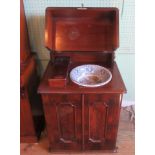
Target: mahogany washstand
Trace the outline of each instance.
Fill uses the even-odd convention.
[[[119,12],[117,8],[52,8],[50,7],[46,9],[45,36],[45,45],[50,51],[50,60],[39,87],[38,90],[42,97],[49,143],[49,149],[53,151],[68,150],[74,151],[103,150],[116,151],[116,144],[119,120],[122,99],[123,93],[125,93],[126,89],[114,58],[115,51],[119,46]],[[97,64],[108,68],[112,74],[112,80],[106,85],[100,87],[94,88],[83,87],[73,83],[68,76],[72,68],[82,64]]]

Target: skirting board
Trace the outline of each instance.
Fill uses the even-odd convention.
[[[135,101],[129,101],[123,100],[122,103],[122,107],[127,107],[128,106],[135,105]]]

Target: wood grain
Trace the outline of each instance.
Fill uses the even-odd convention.
[[[119,46],[118,39],[119,41],[118,24],[118,8],[88,8],[84,9],[72,8],[46,8],[45,37],[45,45],[51,52],[51,59],[48,65],[39,87],[38,91],[42,96],[48,134],[49,144],[49,151],[57,150],[56,151],[62,150],[73,151],[103,150],[116,151],[116,143],[119,120],[121,103],[120,96],[127,91],[117,66],[114,60],[114,52]],[[74,83],[70,79],[68,73],[75,67],[86,63],[96,64],[107,67],[112,72],[112,80],[107,85],[95,88],[89,88],[80,86]],[[49,80],[51,75],[61,76],[61,72],[65,71],[65,63],[62,62],[61,68],[57,69],[53,69],[56,64],[56,57],[62,58],[69,57],[70,59],[68,70],[62,75],[68,75],[64,78],[69,82],[61,87],[49,85]],[[62,80],[57,83],[62,84]],[[59,69],[62,71],[59,73]],[[73,126],[75,127],[73,131]]]
[[[117,155],[135,155],[135,133],[133,128],[133,124],[130,120],[129,117],[129,113],[125,110],[122,109],[121,112],[120,121],[119,126],[117,143],[118,149]],[[38,154],[45,155],[51,155],[51,153],[47,152],[48,146],[48,139],[46,134],[43,134],[41,138],[40,143],[36,145],[34,144],[31,145],[33,146],[29,146],[29,144],[21,144],[20,147],[20,151],[21,155],[40,155]],[[65,155],[63,154],[78,155],[82,154],[89,155],[99,155],[103,154],[103,151],[99,151],[95,150],[97,151],[88,151],[83,153],[79,152],[72,152],[74,151],[67,153],[69,152],[60,151],[56,152],[52,152],[53,155]],[[114,153],[108,153],[104,152],[104,155],[114,155]]]

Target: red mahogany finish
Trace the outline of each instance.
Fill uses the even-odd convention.
[[[39,94],[37,94],[37,88],[39,83],[39,79],[37,75],[36,66],[36,61],[35,63],[34,55],[30,52],[30,48],[29,43],[27,30],[26,21],[24,10],[23,1],[21,0],[20,3],[20,141],[26,143],[32,143],[37,142],[42,130],[44,126],[44,120],[43,113],[42,109],[41,98]]]
[[[26,143],[32,143],[37,142],[42,130],[44,126],[44,121],[42,109],[41,99],[39,95],[37,93],[37,88],[39,81],[36,70],[36,64],[32,55],[28,60],[24,67],[21,67],[20,84],[20,141]]]
[[[95,150],[101,150],[103,151],[108,150],[114,151],[116,147],[117,132],[118,128],[120,111],[123,93],[125,93],[126,89],[115,61],[114,60],[114,52],[118,47],[118,10],[115,8],[46,8],[45,43],[46,47],[51,50],[51,58],[38,89],[38,93],[42,95],[45,116],[49,142],[49,150],[74,150],[78,151]],[[112,80],[107,85],[95,88],[89,88],[80,86],[72,82],[69,77],[70,71],[75,67],[84,64],[97,64],[108,68],[112,74]],[[53,83],[49,84],[49,80],[53,74],[58,76],[60,75],[64,80],[67,79],[66,85],[57,86]],[[62,66],[62,72],[60,72],[54,67],[57,61],[65,58],[69,56],[70,60],[67,69],[64,62]]]
[[[56,57],[55,60],[55,62],[52,67],[53,72],[52,70],[51,75],[48,80],[50,86],[57,87],[63,87],[67,84],[68,80],[68,72],[69,64],[70,60],[69,57]]]
[[[114,51],[118,46],[118,10],[115,8],[89,8],[85,9],[71,8],[47,8],[46,11],[46,17],[45,40],[45,46],[51,50],[58,51],[82,51],[80,52],[87,51]]]
[[[26,22],[26,19],[24,9],[23,0],[20,0],[20,63],[24,63],[29,56],[30,54],[30,48],[28,34]]]

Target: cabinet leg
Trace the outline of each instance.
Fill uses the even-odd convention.
[[[113,153],[118,153],[118,147],[116,147],[113,151]]]
[[[48,151],[50,154],[52,150],[51,146],[49,146]]]

